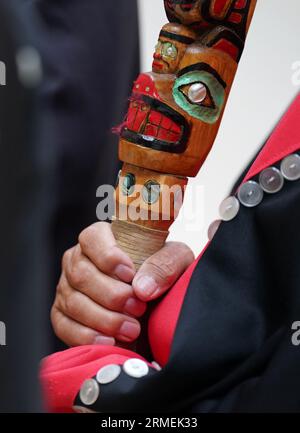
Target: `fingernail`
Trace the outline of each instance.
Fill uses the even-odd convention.
[[[135,282],[134,286],[135,290],[144,297],[146,298],[150,298],[153,294],[159,290],[159,287],[153,277],[147,276],[142,276]]]
[[[130,341],[134,340],[139,336],[140,332],[140,326],[139,324],[127,321],[125,321],[122,325],[119,331],[119,336],[124,339],[128,341]]]
[[[94,345],[99,345],[114,346],[115,344],[115,338],[102,335],[98,335],[94,340]]]
[[[134,274],[134,270],[128,266],[120,264],[116,267],[114,272],[117,277],[121,280],[125,282],[130,282],[133,280]]]
[[[124,312],[130,315],[132,315],[138,317],[142,316],[144,313],[146,309],[146,307],[145,303],[142,302],[135,298],[129,298],[126,302],[124,306]]]

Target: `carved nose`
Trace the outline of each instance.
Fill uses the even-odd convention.
[[[154,53],[154,56],[153,56],[155,60],[160,60],[162,58],[160,53]]]

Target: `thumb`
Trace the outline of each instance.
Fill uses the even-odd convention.
[[[194,255],[190,248],[183,243],[177,242],[168,242],[162,249],[145,261],[137,273],[132,283],[133,290],[138,298],[143,301],[149,301],[158,298],[168,290],[177,280],[194,260]]]

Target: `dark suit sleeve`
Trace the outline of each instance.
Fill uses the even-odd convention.
[[[40,97],[43,120],[41,141],[44,147],[53,151],[55,158],[52,173],[52,184],[48,199],[49,205],[50,233],[50,265],[53,271],[49,283],[48,310],[52,303],[61,269],[61,258],[66,250],[76,244],[80,231],[96,221],[96,208],[99,200],[96,196],[96,190],[101,185],[114,185],[120,165],[118,158],[118,137],[111,132],[112,128],[123,121],[132,84],[139,72],[139,41],[137,7],[136,0],[63,0],[59,1],[47,0],[24,0],[28,9],[32,10],[39,18],[39,42],[44,62],[44,81]],[[53,350],[58,350],[62,347],[56,339],[53,343]]]
[[[48,273],[48,250],[46,200],[47,194],[46,179],[50,174],[53,160],[51,150],[46,156],[38,144],[36,126],[39,121],[37,105],[37,90],[38,80],[29,85],[16,62],[16,56],[24,46],[31,47],[31,54],[38,66],[39,57],[35,46],[34,21],[29,25],[29,16],[16,7],[16,2],[8,2],[0,0],[0,60],[5,62],[7,77],[6,85],[0,87],[0,133],[1,137],[0,156],[0,182],[1,202],[0,227],[1,241],[0,256],[1,260],[0,321],[5,323],[6,329],[1,326],[0,358],[0,412],[34,412],[42,409],[41,399],[38,381],[38,371],[40,359],[49,350],[44,337],[48,316],[45,303],[45,291]]]

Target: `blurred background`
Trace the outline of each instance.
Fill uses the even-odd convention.
[[[26,412],[43,410],[37,380],[38,362],[44,355],[63,348],[51,332],[49,314],[60,272],[61,258],[65,250],[76,244],[79,232],[96,220],[96,188],[102,184],[114,184],[120,165],[117,158],[117,137],[111,133],[112,127],[122,122],[133,82],[140,70],[147,71],[151,69],[153,51],[160,29],[166,21],[162,0],[0,0],[0,61],[6,65],[6,85],[0,85],[1,195],[1,265],[0,321],[6,324],[6,346],[0,346],[0,412]],[[258,0],[258,6],[220,131],[212,151],[196,179],[191,180],[181,217],[172,228],[170,238],[187,242],[198,254],[207,241],[207,227],[217,217],[219,204],[228,193],[236,178],[262,144],[299,90],[300,83],[293,81],[294,67],[300,60],[298,18],[300,14],[299,0],[289,0],[283,4],[280,0]]]
[[[6,326],[6,346],[0,346],[0,412],[28,412],[42,410],[37,377],[39,362],[42,357],[65,347],[55,338],[50,325],[50,310],[59,276],[63,252],[77,243],[79,233],[96,220],[96,188],[102,184],[115,184],[120,164],[117,157],[118,138],[111,133],[112,127],[122,123],[133,81],[140,71],[140,59],[137,0],[59,0],[0,0],[0,60],[7,70],[1,81],[6,85],[0,86],[1,192],[3,203],[0,226],[2,243],[1,264],[0,322]]]

